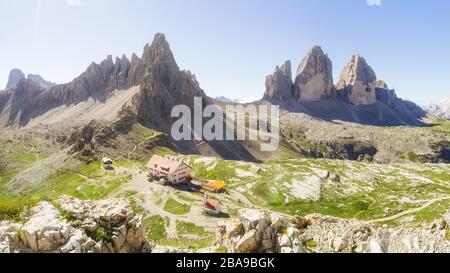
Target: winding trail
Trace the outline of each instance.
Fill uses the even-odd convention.
[[[151,215],[159,215],[168,219],[167,228],[167,234],[169,238],[176,238],[178,237],[176,225],[177,221],[192,223],[203,227],[210,232],[214,231],[220,218],[214,218],[203,215],[203,210],[201,205],[202,199],[191,202],[184,201],[176,196],[178,191],[168,186],[164,186],[157,183],[148,182],[147,174],[136,169],[129,170],[132,174],[132,178],[128,183],[124,184],[116,191],[109,196],[112,197],[117,197],[127,192],[138,192],[134,195],[136,203],[141,206]],[[173,198],[176,201],[190,206],[190,210],[187,214],[181,215],[175,215],[164,210],[164,206],[169,198]]]
[[[390,221],[395,220],[404,216],[415,213],[419,212],[435,204],[436,203],[441,202],[446,200],[450,200],[450,197],[439,197],[441,198],[437,198],[430,200],[422,206],[418,208],[410,209],[392,216],[383,218],[366,221],[366,223],[377,223]]]

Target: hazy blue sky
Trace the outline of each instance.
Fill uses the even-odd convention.
[[[93,61],[100,62],[107,54],[118,55],[136,53],[140,55],[146,42],[150,42],[156,32],[165,33],[181,68],[190,70],[195,73],[203,89],[211,96],[223,95],[232,98],[261,97],[264,91],[265,76],[272,73],[276,65],[291,59],[294,72],[300,61],[312,46],[320,44],[333,60],[335,80],[339,77],[340,71],[353,53],[360,53],[376,71],[379,78],[385,80],[402,97],[418,101],[437,100],[450,95],[450,1],[444,0],[218,0],[0,0],[1,23],[0,28],[0,86],[5,86],[9,70],[16,67],[27,73],[40,73],[44,78],[61,83],[68,82],[81,73]]]

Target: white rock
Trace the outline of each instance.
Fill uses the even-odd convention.
[[[293,249],[289,247],[283,247],[280,249],[280,253],[285,254],[287,254],[294,253]]]
[[[287,247],[292,247],[292,243],[289,237],[287,236],[289,235],[281,235],[279,238],[279,246],[280,248]]]
[[[244,209],[239,212],[239,219],[243,226],[246,232],[256,228],[259,223],[263,221],[270,223],[270,215],[266,212],[256,210],[248,209]]]
[[[61,219],[59,211],[47,202],[41,202],[39,205],[31,210],[32,217],[30,219],[23,227],[20,233],[20,237],[24,244],[34,251],[46,252],[50,251],[54,251],[68,240],[71,228],[68,222]]]
[[[233,253],[251,253],[257,251],[258,242],[257,239],[257,233],[255,230],[251,230],[243,236],[234,249]]]

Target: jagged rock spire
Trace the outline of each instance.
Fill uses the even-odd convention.
[[[175,71],[178,71],[179,69],[169,45],[168,41],[166,39],[164,34],[157,33],[154,38],[152,44],[147,44],[144,49],[142,57],[142,61],[144,65],[154,72],[159,73],[163,73]]]
[[[320,46],[316,46],[311,49],[300,65],[297,71],[297,76],[295,82],[294,95],[297,100],[302,101],[316,101],[326,97],[330,97],[334,88],[332,70],[332,63],[328,56],[323,51]]]
[[[266,87],[265,98],[267,99],[284,100],[293,98],[292,91],[293,84],[292,80],[292,76],[291,65],[290,61],[286,61],[284,65],[276,67],[274,74],[266,77]]]
[[[369,66],[364,58],[356,54],[352,56],[352,57],[341,73],[340,80],[337,85],[336,88],[339,94],[347,99],[351,103],[355,105],[370,105],[375,104],[377,100],[375,87],[376,88],[378,83],[376,75],[373,69]]]

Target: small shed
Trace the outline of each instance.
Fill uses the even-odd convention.
[[[113,167],[113,161],[112,159],[108,157],[104,157],[101,162],[102,162],[103,167],[106,169],[112,169]]]
[[[205,198],[203,204],[203,209],[205,214],[213,216],[219,216],[222,212],[222,204],[218,201],[213,199],[209,199],[205,194]]]

